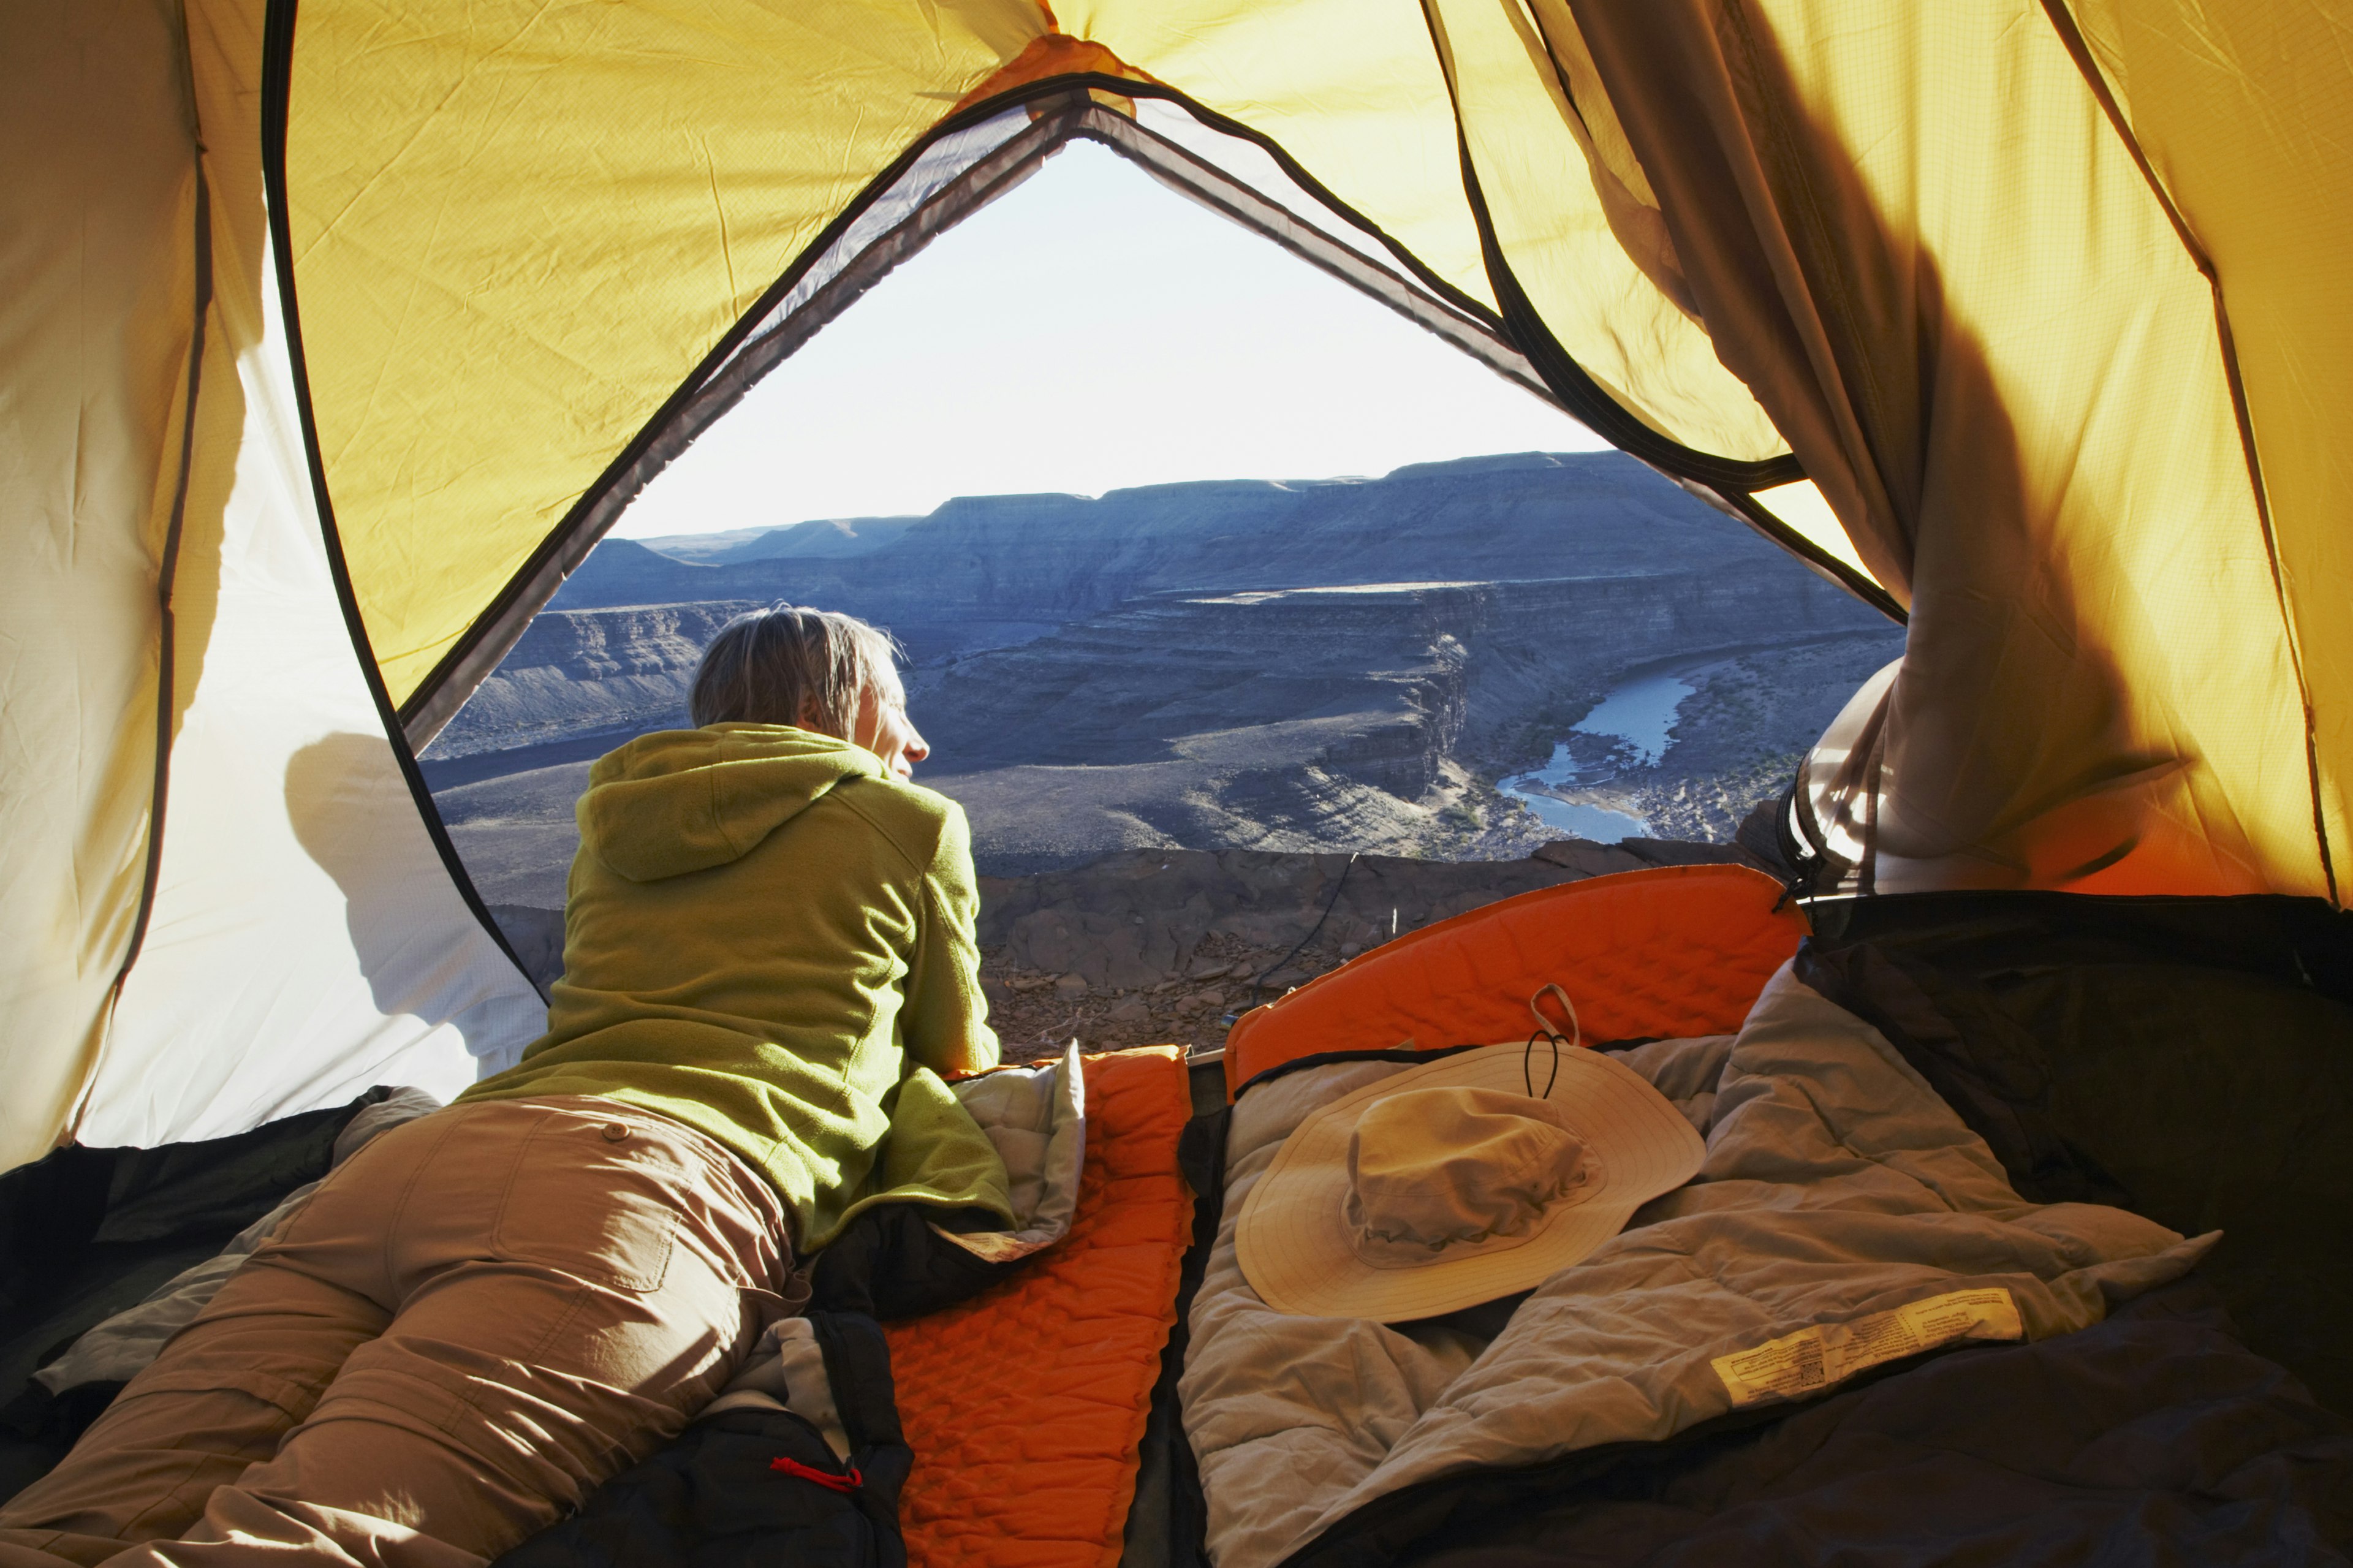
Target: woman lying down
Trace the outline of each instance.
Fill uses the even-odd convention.
[[[549,1029],[512,1069],[475,1085],[449,1107],[386,1132],[346,1163],[122,1393],[58,1469],[0,1508],[0,1568],[315,1562],[472,1568],[556,1519],[596,1485],[669,1439],[728,1381],[767,1321],[781,1314],[796,1251],[821,1247],[867,1191],[909,1061],[945,1073],[993,1067],[998,1052],[977,980],[976,893],[966,823],[955,804],[906,781],[928,750],[908,718],[888,638],[847,616],[780,606],[732,621],[706,652],[691,692],[695,730],[639,736],[593,766],[567,896],[565,977],[554,986]],[[970,1191],[907,1193],[931,1201],[976,1201]]]

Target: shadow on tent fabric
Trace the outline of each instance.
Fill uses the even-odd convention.
[[[301,847],[343,893],[349,938],[377,1011],[390,1017],[417,1008],[417,957],[412,950],[419,931],[419,911],[409,903],[413,880],[387,874],[378,851],[386,839],[382,824],[416,814],[417,806],[385,740],[380,735],[339,731],[295,752],[287,763],[284,791],[290,823]],[[481,1058],[490,1046],[480,1032],[500,1023],[495,1007],[464,1010],[448,1021],[466,1037],[468,1051]]]
[[[2137,538],[2129,487],[2099,488],[2104,441],[2167,442],[2167,395],[2189,410],[2217,387],[2194,384],[2155,395],[2138,426],[2094,425],[2095,416],[2137,393],[2141,318],[2100,318],[2113,384],[2091,392],[2073,422],[2035,408],[2024,304],[1979,281],[1956,300],[1930,247],[1950,216],[1935,193],[1933,159],[1880,191],[1843,127],[1807,85],[1821,58],[1792,59],[1772,25],[1745,10],[1685,0],[1619,7],[1572,0],[1576,26],[1609,98],[1587,108],[1614,113],[1654,189],[1672,249],[1647,264],[1694,304],[1725,364],[1745,381],[1835,509],[1864,560],[1910,609],[1906,658],[1884,706],[1883,767],[1868,760],[1873,835],[1924,886],[2064,887],[2102,877],[2101,892],[2260,892],[2264,864],[2208,757],[2253,730],[2205,734],[2183,720],[2149,651],[2180,643],[2166,595],[2134,581],[2120,542]],[[2087,96],[2080,174],[2037,194],[2045,204],[2094,198],[2115,150]],[[2036,248],[1993,224],[1981,238],[2032,267]],[[2023,461],[2012,406],[2031,410],[2032,464]],[[1897,47],[1915,24],[1909,12],[1883,30]],[[2252,510],[2239,550],[2265,548]],[[2206,708],[2210,726],[2236,722]]]

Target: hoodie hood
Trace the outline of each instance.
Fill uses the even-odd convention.
[[[754,724],[724,724],[695,730],[661,731],[638,737],[592,764],[588,788],[575,808],[584,847],[621,878],[642,883],[708,869],[734,861],[846,779],[883,777],[881,759],[852,742],[792,727]]]

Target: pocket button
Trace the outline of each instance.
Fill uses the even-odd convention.
[[[602,1137],[608,1142],[618,1143],[627,1139],[629,1131],[625,1125],[617,1122],[608,1122],[602,1129]]]

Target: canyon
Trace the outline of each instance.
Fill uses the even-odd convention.
[[[488,900],[516,910],[558,908],[586,763],[630,734],[684,721],[685,688],[702,644],[733,613],[780,599],[846,610],[889,628],[907,649],[910,707],[934,748],[918,778],[965,805],[983,872],[1002,878],[1060,874],[1104,855],[1176,849],[1293,855],[1351,851],[1405,858],[1515,863],[1561,834],[1498,786],[1541,763],[1566,737],[1609,768],[1588,794],[1643,820],[1662,838],[1725,841],[1868,673],[1901,652],[1902,630],[1756,534],[1620,454],[1500,456],[1403,468],[1383,479],[1158,486],[1103,495],[960,498],[924,518],[823,520],[757,533],[600,544],[422,759],[452,835]],[[1691,688],[1662,755],[1636,760],[1570,728],[1620,682],[1652,669],[1678,669]]]

